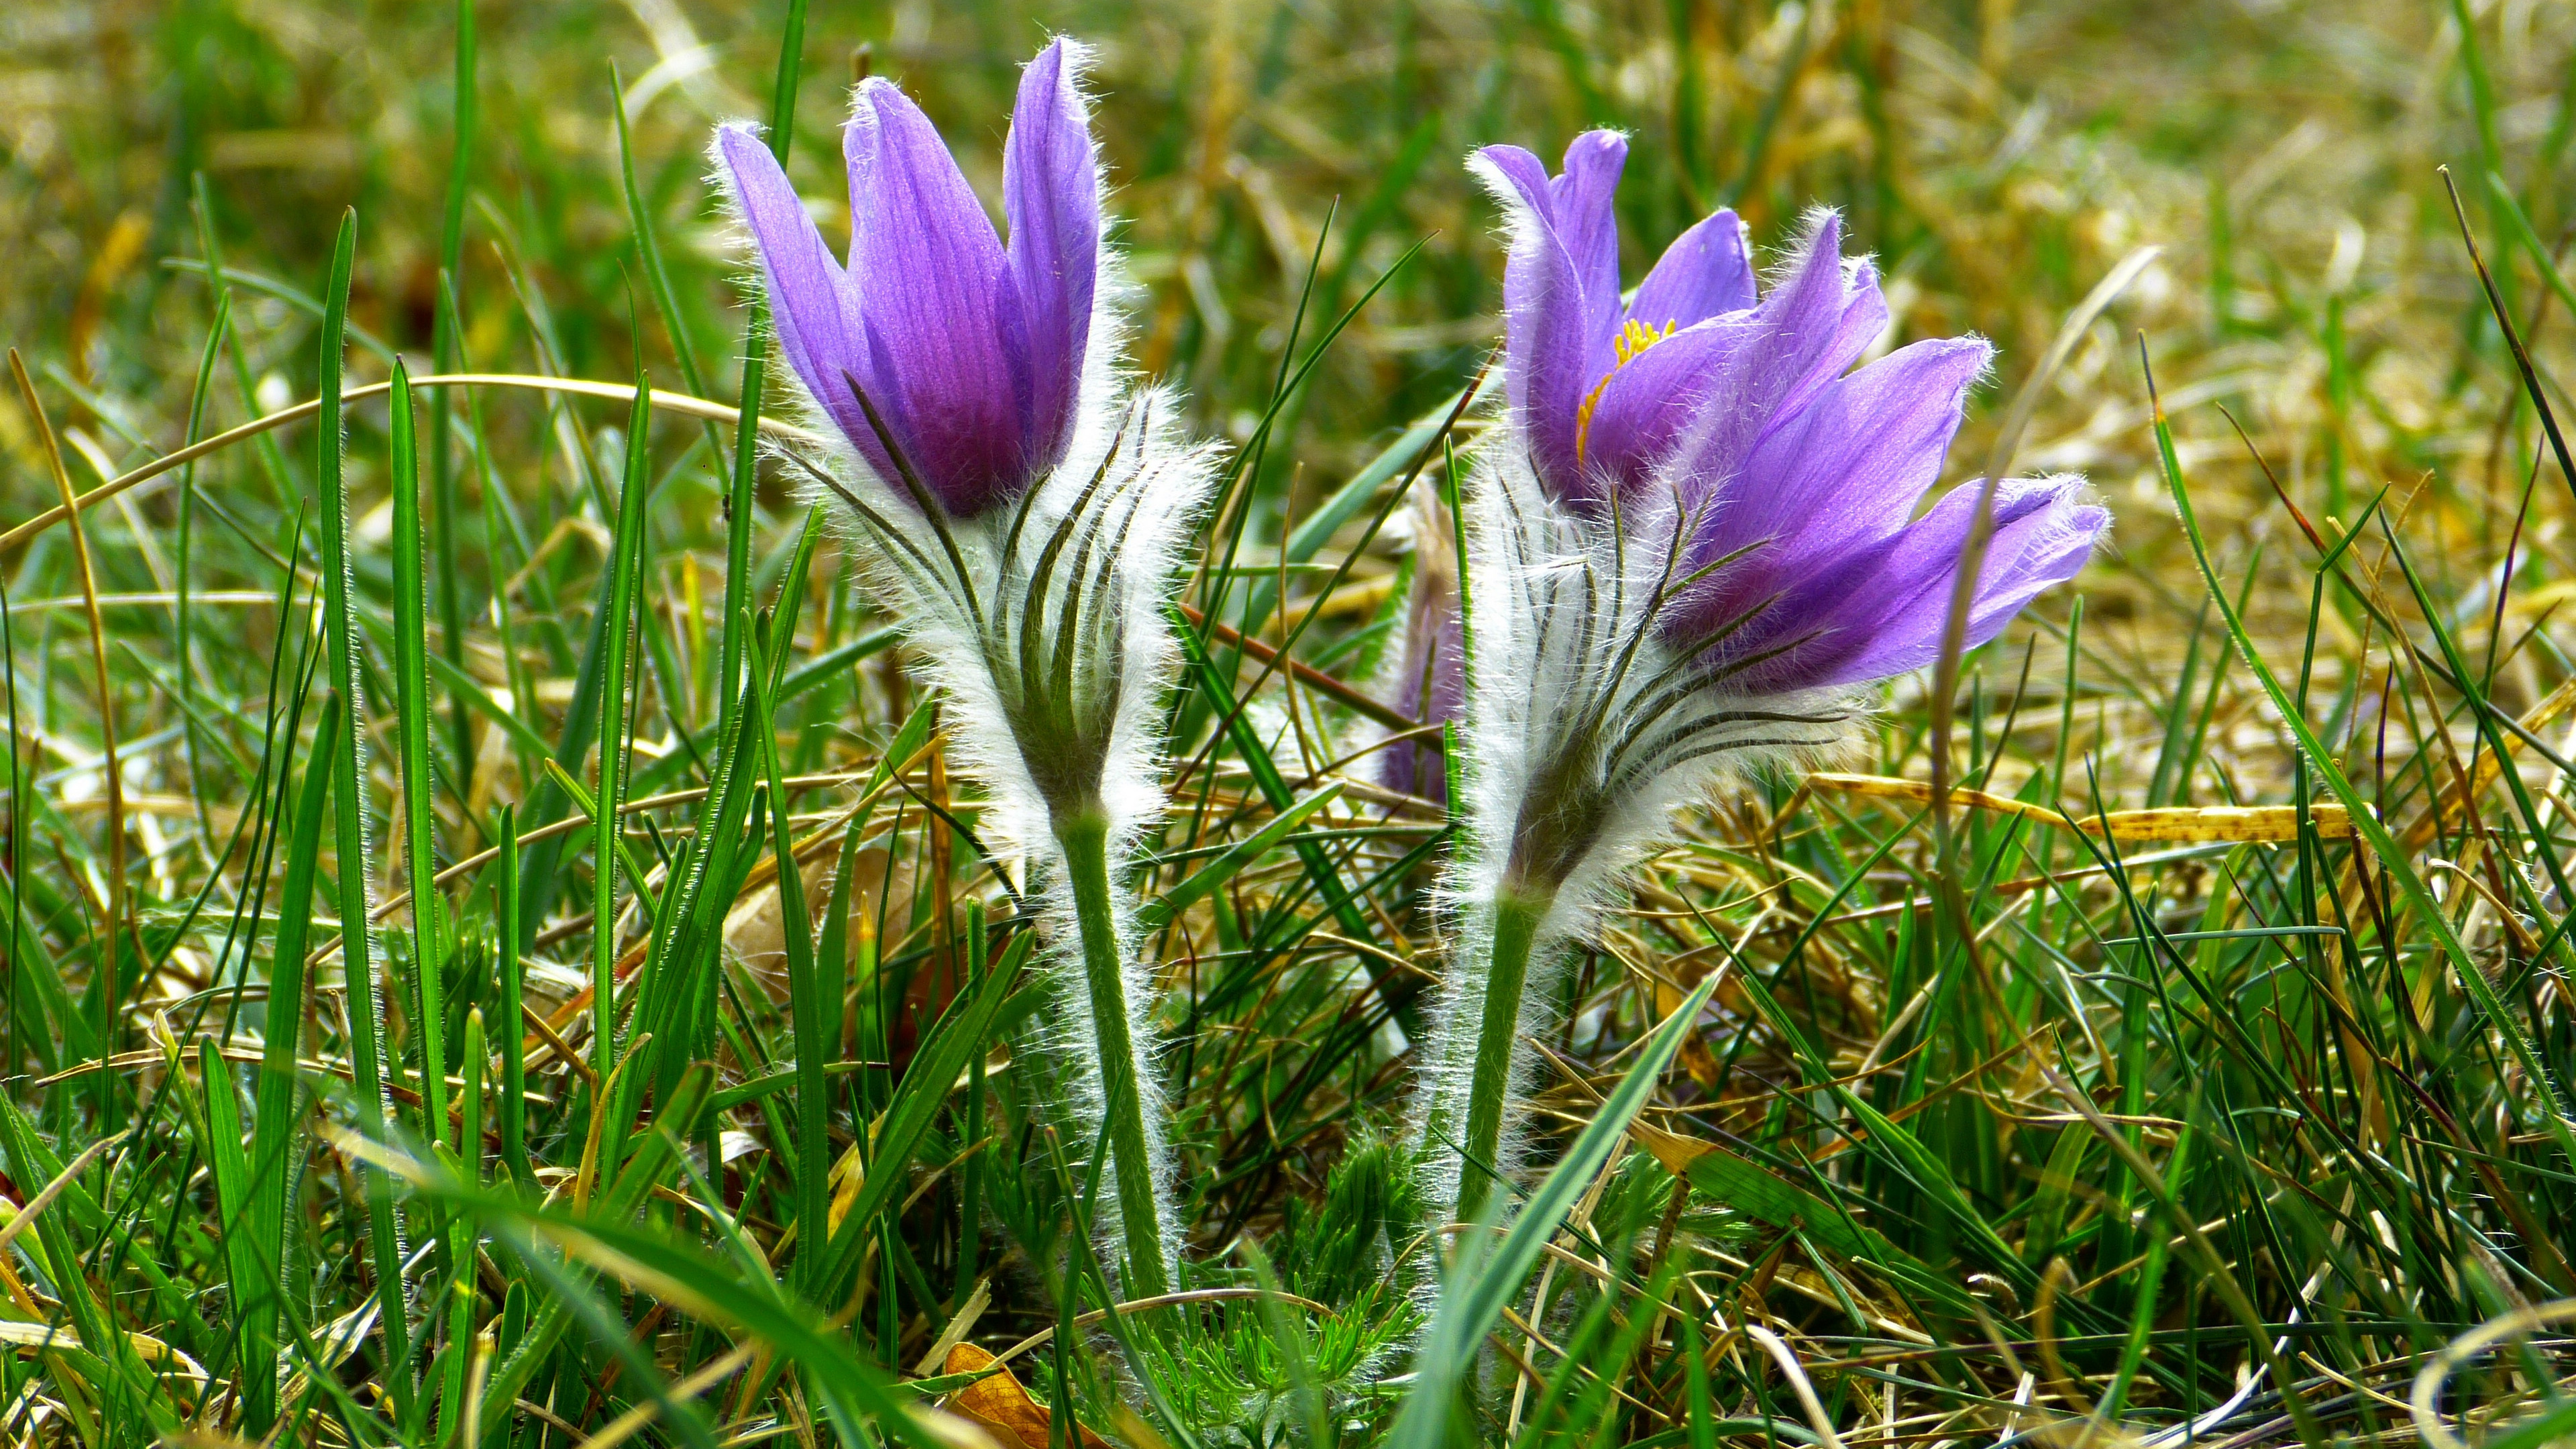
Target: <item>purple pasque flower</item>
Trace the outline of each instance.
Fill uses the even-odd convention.
[[[1083,48],[1059,39],[1025,67],[1005,153],[1006,246],[922,111],[884,80],[860,85],[844,138],[853,216],[848,265],[837,264],[769,151],[744,127],[721,129],[716,152],[759,255],[781,354],[847,448],[819,461],[790,446],[777,453],[845,511],[871,582],[896,605],[912,647],[910,665],[946,696],[949,759],[986,788],[979,839],[1056,922],[1043,961],[1054,983],[1070,1132],[1109,1145],[1099,1230],[1123,1254],[1138,1296],[1163,1293],[1180,1245],[1156,1056],[1155,981],[1133,938],[1133,901],[1121,891],[1139,838],[1165,805],[1159,763],[1176,650],[1166,613],[1173,575],[1206,495],[1213,453],[1184,437],[1173,397],[1128,378],[1116,364],[1120,329],[1105,302],[1101,185],[1078,78]]]
[[[1627,147],[1618,134],[1596,130],[1573,141],[1559,177],[1519,147],[1486,147],[1477,164],[1516,215],[1505,289],[1510,410],[1541,491],[1581,520],[1669,507],[1682,534],[1674,585],[1660,601],[1657,631],[1750,694],[1865,683],[1920,667],[1936,658],[1979,489],[1964,486],[1915,519],[1914,504],[1936,480],[1971,386],[1986,372],[1992,348],[1976,337],[1920,341],[1854,371],[1853,366],[1889,319],[1873,267],[1841,257],[1839,218],[1823,213],[1768,295],[1758,297],[1742,223],[1728,210],[1700,222],[1667,249],[1627,304],[1620,297],[1613,196]],[[2109,515],[2080,502],[2080,479],[2007,480],[1996,487],[1992,535],[1968,620],[1968,647],[1989,641],[2037,593],[2080,570]]]
[[[1526,436],[1531,463],[1552,498],[1582,514],[1598,512],[1615,490],[1642,482],[1691,416],[1690,375],[1719,337],[1702,325],[1754,306],[1755,284],[1745,229],[1733,211],[1720,211],[1678,237],[1629,301],[1623,301],[1613,195],[1624,163],[1627,141],[1616,132],[1596,131],[1579,136],[1566,150],[1563,174],[1551,179],[1538,156],[1514,146],[1484,147],[1473,164],[1516,215],[1505,286],[1506,380],[1511,411]]]
[[[1937,657],[1984,486],[1959,488],[1917,518],[1991,350],[1979,339],[1927,340],[1854,368],[1889,319],[1873,268],[1841,257],[1839,221],[1823,214],[1765,294],[1757,287],[1741,222],[1723,210],[1683,234],[1623,303],[1613,200],[1626,143],[1600,131],[1572,142],[1560,176],[1517,147],[1487,147],[1474,162],[1509,215],[1505,425],[1483,445],[1465,524],[1472,574],[1474,660],[1460,736],[1466,748],[1462,844],[1449,881],[1460,922],[1423,1055],[1426,1194],[1457,1220],[1475,1219],[1490,1191],[1489,1170],[1511,1171],[1531,1061],[1525,1045],[1555,993],[1568,942],[1586,933],[1627,869],[1670,833],[1670,811],[1749,763],[1809,761],[1844,742],[1871,702],[1861,687]],[[1969,646],[1990,640],[2035,593],[2076,573],[2109,523],[2071,478],[1994,485],[1993,529],[1966,620]]]
[[[877,77],[860,84],[844,134],[852,233],[848,265],[837,264],[773,155],[746,124],[721,128],[716,149],[759,253],[780,349],[808,393],[880,479],[899,494],[910,492],[907,468],[937,506],[960,518],[1019,496],[1063,459],[1075,433],[1098,288],[1102,227],[1098,165],[1078,78],[1084,48],[1058,38],[1024,69],[1005,150],[1004,207],[1010,235],[1006,246],[928,117],[896,85]]]

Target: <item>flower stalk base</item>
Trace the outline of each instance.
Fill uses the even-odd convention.
[[[1472,1222],[1484,1208],[1500,1164],[1501,1141],[1512,1082],[1512,1065],[1527,980],[1542,926],[1554,904],[1554,892],[1499,887],[1491,903],[1490,948],[1467,1104],[1464,1149],[1453,1221]]]
[[[1115,1183],[1131,1294],[1150,1298],[1170,1292],[1155,1170],[1142,1115],[1141,1060],[1133,1041],[1121,948],[1115,922],[1107,847],[1108,821],[1095,813],[1059,821],[1055,831],[1076,913]]]

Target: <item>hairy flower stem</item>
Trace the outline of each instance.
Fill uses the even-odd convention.
[[[1472,1222],[1484,1206],[1499,1159],[1514,1048],[1519,1027],[1524,991],[1541,927],[1555,901],[1553,888],[1507,883],[1497,888],[1491,904],[1490,951],[1479,1020],[1477,1046],[1469,1089],[1462,1164],[1453,1221]]]
[[[1139,1058],[1132,1039],[1121,948],[1115,923],[1107,845],[1108,821],[1100,813],[1090,812],[1057,818],[1055,834],[1075,904],[1112,1157],[1130,1277],[1129,1290],[1135,1297],[1154,1297],[1170,1292],[1170,1278],[1164,1259],[1159,1197],[1142,1114]]]

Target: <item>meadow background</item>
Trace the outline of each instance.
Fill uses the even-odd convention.
[[[2553,3],[1228,0],[1199,4],[815,3],[794,46],[791,175],[845,237],[836,130],[855,74],[892,75],[931,112],[989,196],[1016,67],[1054,31],[1088,39],[1143,368],[1186,390],[1193,428],[1238,445],[1234,493],[1183,596],[1306,667],[1209,631],[1176,699],[1175,813],[1147,861],[1193,1262],[1185,1306],[1121,1317],[1078,1255],[1090,1146],[1048,1131],[1018,928],[894,635],[783,477],[750,478],[748,550],[728,555],[733,428],[557,390],[423,391],[419,437],[397,439],[381,397],[350,403],[344,456],[295,422],[46,524],[48,509],[242,422],[408,367],[652,385],[733,405],[746,352],[741,257],[705,182],[710,127],[776,105],[787,2],[479,5],[465,89],[453,5],[27,2],[0,11],[0,334],[26,369],[0,410],[7,764],[0,1426],[12,1442],[731,1443],[982,1431],[1001,1445],[1459,1441],[1636,1444],[2542,1443],[2570,1431],[2576,1199],[2567,832],[2574,471],[2564,453],[2576,10]],[[1893,344],[1975,330],[2001,347],[1944,482],[2010,448],[2021,471],[2081,471],[2117,516],[2112,548],[1966,665],[1948,723],[1904,680],[1843,779],[1752,779],[1696,814],[1580,969],[1550,1050],[1537,1184],[1569,1153],[1536,1271],[1503,1283],[1487,1351],[1463,1379],[1413,1376],[1407,1272],[1436,1251],[1400,1172],[1411,1000],[1441,964],[1440,812],[1372,789],[1366,694],[1413,562],[1394,490],[1499,336],[1496,216],[1459,163],[1489,140],[1554,153],[1592,124],[1632,133],[1621,215],[1630,270],[1721,203],[1776,249],[1825,204],[1888,276]],[[649,896],[719,852],[703,1070],[661,1080],[631,1123],[590,1110],[598,722],[624,714],[636,757],[617,847]],[[728,630],[771,669],[759,822],[701,849]],[[327,607],[357,625],[369,851],[335,815]],[[1586,1137],[1654,1026],[1714,971],[1717,993],[1636,1117]],[[618,598],[642,621],[630,679],[604,668],[595,620]],[[799,1247],[799,1187],[828,1164],[836,1248]],[[336,947],[357,905],[386,991],[352,990]],[[1008,1379],[943,1377],[958,1344],[1021,1351]],[[671,927],[630,906],[607,953],[661,956]],[[1942,830],[1923,801],[1935,742],[1964,787]],[[353,549],[341,591],[316,538],[344,506]],[[603,1133],[631,1144],[613,1180],[588,1166]],[[328,277],[354,207],[345,307]],[[2493,273],[2481,284],[2440,166]],[[399,904],[436,869],[439,912]]]

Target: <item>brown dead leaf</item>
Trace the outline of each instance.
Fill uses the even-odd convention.
[[[1050,1449],[1051,1414],[1049,1408],[1036,1402],[1006,1367],[948,1397],[945,1409],[993,1433],[1007,1449]],[[980,1372],[995,1365],[994,1355],[974,1345],[961,1343],[951,1349],[941,1371],[946,1374]],[[1077,1422],[1076,1429],[1082,1449],[1110,1449],[1105,1440]]]

